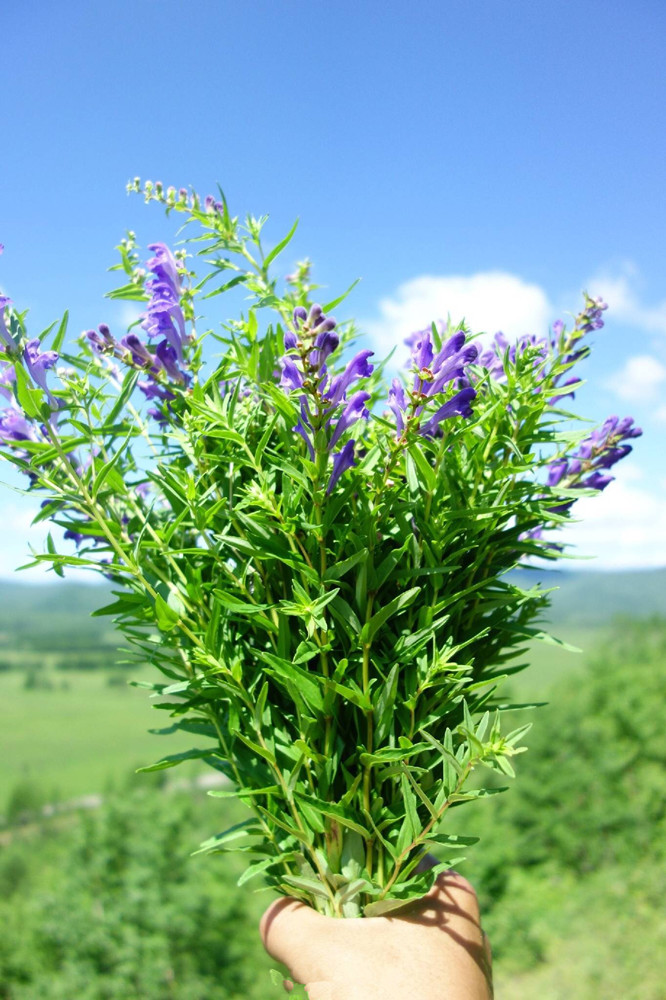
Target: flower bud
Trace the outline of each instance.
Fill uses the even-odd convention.
[[[322,314],[323,310],[320,304],[313,304],[310,310],[308,318],[308,325],[311,327],[316,326]]]
[[[293,320],[296,327],[299,328],[307,319],[307,312],[305,308],[301,306],[294,308],[293,315]]]

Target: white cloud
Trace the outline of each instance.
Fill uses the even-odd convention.
[[[575,515],[581,522],[566,528],[561,534],[562,540],[577,546],[572,552],[581,557],[594,557],[588,564],[578,563],[588,569],[628,569],[666,566],[666,495],[662,492],[654,492],[640,483],[641,477],[634,466],[628,466],[626,472],[618,468],[618,479],[609,485],[601,495],[580,499],[575,505]]]
[[[666,334],[666,299],[653,305],[645,305],[641,300],[637,286],[641,280],[637,269],[632,263],[626,262],[618,273],[613,274],[607,271],[598,272],[588,283],[588,291],[595,296],[599,295],[609,304],[609,315],[618,320],[651,333]]]
[[[401,284],[391,296],[380,300],[378,307],[379,317],[363,325],[383,353],[395,345],[401,346],[404,338],[414,331],[426,327],[433,321],[446,320],[448,315],[455,324],[464,319],[472,331],[493,334],[501,329],[507,336],[516,337],[525,333],[545,332],[555,312],[542,288],[508,272],[491,271],[467,275],[423,275]]]
[[[629,402],[648,403],[658,397],[660,388],[666,380],[666,367],[656,358],[650,355],[635,355],[627,360],[623,368],[612,376],[606,383],[616,394],[620,398]]]

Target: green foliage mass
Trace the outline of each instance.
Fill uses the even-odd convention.
[[[662,1000],[663,986],[659,958],[666,942],[663,902],[666,887],[666,732],[663,721],[666,698],[666,618],[643,623],[626,621],[618,625],[611,640],[597,650],[584,672],[573,675],[552,691],[553,702],[539,714],[530,739],[530,753],[520,760],[520,780],[514,794],[487,802],[475,813],[472,828],[481,838],[483,849],[472,854],[464,870],[476,885],[498,968],[499,995],[521,1000],[538,996],[542,1000],[614,998],[625,1000]]]
[[[257,937],[257,908],[249,905],[251,898],[235,889],[235,868],[189,857],[193,831],[204,825],[202,805],[188,795],[145,793],[116,796],[98,812],[83,817],[73,829],[52,829],[50,834],[19,833],[0,851],[0,996],[5,1000],[124,1000],[131,997],[143,1000],[260,1000],[268,983],[268,966]]]

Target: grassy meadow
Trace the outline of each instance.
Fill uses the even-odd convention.
[[[0,817],[0,1000],[173,1000],[257,1000],[281,994],[270,983],[255,927],[267,897],[235,886],[241,863],[231,855],[189,856],[203,838],[243,817],[238,806],[185,784],[206,769],[199,762],[156,774],[134,774],[137,767],[189,746],[188,738],[153,736],[148,730],[168,725],[163,713],[152,710],[148,691],[127,682],[152,678],[154,668],[122,662],[108,619],[88,617],[109,596],[103,587],[0,585]],[[666,692],[666,573],[560,575],[552,612],[552,630],[562,641],[585,650],[582,654],[537,641],[527,650],[528,670],[506,680],[510,700],[546,701],[527,740],[531,752],[517,759],[518,780],[511,792],[450,813],[450,830],[482,837],[460,868],[477,886],[494,952],[498,1000],[662,1000],[664,993],[659,958],[666,945],[666,922],[663,915],[666,778],[663,708]],[[98,806],[49,819],[43,807],[86,796],[100,796]]]

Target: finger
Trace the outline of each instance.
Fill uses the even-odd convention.
[[[433,895],[443,901],[456,912],[469,918],[475,923],[480,924],[480,915],[478,901],[475,890],[469,881],[452,869],[439,875],[431,891]]]
[[[308,984],[306,990],[309,1000],[335,1000],[336,995],[333,991],[333,987],[330,982],[323,981],[319,982],[313,982]]]
[[[260,920],[260,932],[264,946],[272,957],[288,966],[291,972],[303,949],[303,942],[308,940],[321,920],[325,919],[313,909],[293,899],[283,898],[270,905]]]

